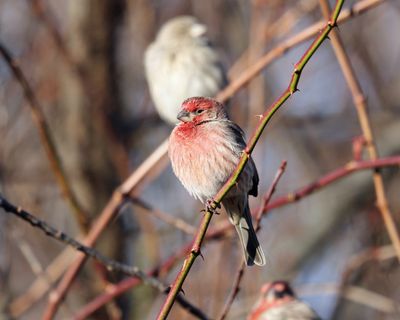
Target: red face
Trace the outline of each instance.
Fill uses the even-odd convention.
[[[182,110],[178,113],[177,117],[180,121],[185,122],[191,122],[198,123],[209,120],[222,118],[226,118],[226,114],[223,107],[219,102],[215,100],[210,98],[200,97],[195,97],[185,100],[182,104]]]

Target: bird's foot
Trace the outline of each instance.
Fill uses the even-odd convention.
[[[201,211],[208,212],[210,212],[214,214],[218,214],[220,213],[216,210],[221,208],[221,204],[216,202],[212,199],[208,199],[206,202],[205,207],[206,208]]]

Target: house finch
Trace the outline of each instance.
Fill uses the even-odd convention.
[[[172,124],[177,124],[176,115],[179,111],[180,103],[190,96],[215,96],[227,83],[226,76],[217,53],[205,35],[206,27],[195,18],[191,16],[181,16],[168,21],[159,31],[155,41],[147,48],[145,55],[145,69],[151,95],[158,113],[163,120]]]
[[[185,100],[177,117],[181,122],[172,131],[169,142],[169,154],[174,172],[183,185],[191,195],[203,202],[210,200],[222,187],[236,168],[246,144],[243,136],[243,132],[238,125],[230,121],[222,104],[210,98],[196,97]],[[251,216],[248,201],[248,195],[257,196],[257,191],[259,179],[255,165],[251,157],[238,179],[237,184],[229,192],[222,201],[230,220],[237,230],[244,251],[244,255],[247,265],[265,265],[265,258],[252,225]]]
[[[319,320],[320,318],[308,305],[296,298],[293,291],[287,282],[283,281],[276,281],[274,282],[265,284],[261,289],[261,297],[253,309],[247,320]]]

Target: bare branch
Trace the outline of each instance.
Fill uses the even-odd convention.
[[[333,30],[331,37],[331,41],[335,54],[343,73],[350,91],[352,95],[354,104],[356,108],[367,151],[371,160],[375,160],[379,158],[377,149],[375,145],[371,126],[367,111],[367,105],[365,97],[350,60],[345,50],[339,33]],[[373,172],[373,180],[377,202],[376,204],[380,212],[389,236],[396,251],[399,262],[400,262],[400,237],[392,214],[390,210],[386,194],[382,176],[380,172],[377,170]],[[331,9],[327,0],[320,0],[321,9],[325,18],[329,17]]]
[[[73,192],[64,170],[64,168],[53,138],[41,107],[27,79],[19,66],[18,62],[14,59],[8,49],[0,42],[0,52],[13,74],[15,78],[22,88],[31,110],[33,120],[37,127],[42,144],[44,148],[52,170],[62,194],[70,206],[80,227],[82,232],[87,231],[88,227],[88,215],[82,208]]]

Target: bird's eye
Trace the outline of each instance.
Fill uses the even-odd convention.
[[[198,114],[198,115],[204,112],[204,110],[202,109],[198,109],[197,111],[196,109],[196,114]]]

